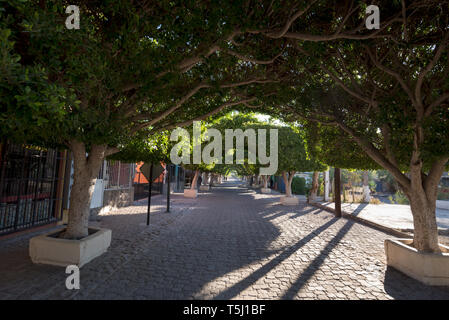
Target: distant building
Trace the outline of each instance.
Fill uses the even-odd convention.
[[[32,229],[39,227],[49,227],[68,222],[68,212],[70,201],[70,193],[73,183],[74,170],[70,152],[66,150],[61,151],[28,145],[10,143],[6,141],[0,144],[0,236]],[[144,163],[126,163],[118,161],[109,161],[105,160],[99,171],[90,207],[90,220],[97,219],[98,215],[132,204],[134,200],[148,196],[148,180],[141,170]],[[170,165],[170,186],[172,192],[183,192],[185,183],[185,171],[181,166]],[[153,178],[153,192],[160,193],[165,193],[167,180],[165,164],[161,163],[160,170]]]

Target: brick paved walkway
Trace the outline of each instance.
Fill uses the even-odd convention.
[[[425,286],[385,266],[383,242],[389,235],[345,219],[335,219],[331,214],[303,204],[294,208],[283,207],[278,203],[279,195],[262,195],[230,183],[199,196],[197,200],[185,199],[180,195],[173,195],[172,213],[164,213],[164,200],[161,196],[156,199],[150,228],[144,225],[146,217],[146,202],[142,201],[103,217],[102,221],[96,224],[113,229],[113,239],[110,251],[81,268],[81,290],[70,291],[66,289],[64,268],[31,264],[27,252],[27,242],[30,236],[0,241],[0,299],[290,299],[449,299],[449,289]]]

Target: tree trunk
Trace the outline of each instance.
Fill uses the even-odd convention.
[[[291,184],[292,186],[292,181],[296,172],[295,171],[291,171],[290,173],[289,171],[288,186],[289,184],[290,195],[293,196],[292,191]]]
[[[418,251],[437,253],[441,251],[438,244],[438,232],[435,213],[438,185],[440,179],[449,160],[448,156],[435,160],[432,164],[430,171],[426,174],[423,170],[423,161],[421,151],[424,140],[422,121],[423,111],[417,115],[414,131],[413,149],[409,165],[410,173],[410,177],[403,173],[397,165],[393,163],[377,150],[373,145],[356,135],[355,132],[339,124],[341,128],[347,132],[371,158],[381,166],[392,174],[399,186],[409,199],[413,217],[414,229],[414,236],[413,245]]]
[[[410,205],[413,217],[414,229],[414,236],[413,245],[418,251],[427,252],[432,252],[436,253],[441,251],[438,244],[438,232],[435,213],[438,185],[441,174],[433,174],[429,173],[427,177],[423,180],[423,175],[421,170],[422,162],[418,161],[412,161],[410,173],[411,188],[403,190],[410,202]]]
[[[335,177],[333,177],[330,182],[330,192],[332,195],[332,201],[336,202],[335,201]]]
[[[202,174],[202,178],[201,185],[206,185],[207,183],[206,178],[206,174],[204,171]]]
[[[317,196],[318,185],[319,179],[319,172],[315,171],[313,172],[312,183],[312,188],[311,188],[309,197],[309,201],[315,201]]]
[[[291,184],[293,179],[294,173],[290,172],[289,172],[283,171],[285,172],[282,172],[283,179],[285,184],[285,193],[287,197],[292,197]],[[287,176],[288,173],[288,178]]]
[[[269,176],[265,175],[263,176],[264,188],[267,189],[268,187],[268,180]]]
[[[413,245],[417,250],[425,252],[440,252],[440,249],[438,245],[438,234],[435,210],[435,202],[431,203],[426,199],[427,197],[417,190],[411,190],[411,197],[409,198],[411,210],[413,215],[414,231],[414,238]]]
[[[369,174],[367,170],[363,171],[363,202],[368,203],[369,203],[371,199],[369,185]]]
[[[329,177],[329,170],[328,170],[324,172],[324,201],[328,201],[330,200],[329,196],[330,192]]]
[[[193,178],[192,181],[190,189],[192,190],[196,189],[197,179],[198,181],[199,170],[196,170]]]
[[[90,205],[94,190],[97,177],[105,155],[106,146],[93,145],[87,157],[86,155],[86,149],[83,143],[76,141],[71,141],[71,151],[73,152],[74,168],[74,179],[70,195],[70,202],[67,228],[62,237],[68,239],[79,239],[88,236],[88,222],[90,211]]]

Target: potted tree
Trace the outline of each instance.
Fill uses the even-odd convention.
[[[56,239],[60,246],[75,244],[79,247],[90,247],[92,237],[100,236],[101,247],[93,242],[88,254],[91,258],[102,253],[109,244],[111,232],[98,232],[88,226],[89,209],[97,175],[105,158],[117,152],[140,132],[152,135],[157,131],[190,124],[193,120],[207,117],[228,107],[246,101],[241,86],[263,85],[267,81],[263,65],[256,71],[253,65],[243,66],[238,62],[246,59],[242,56],[238,58],[229,51],[224,55],[214,55],[220,50],[219,41],[223,49],[236,34],[225,22],[227,15],[222,15],[222,7],[202,8],[194,17],[180,4],[171,4],[171,14],[167,14],[165,7],[155,4],[145,10],[132,2],[118,0],[113,3],[87,2],[80,3],[81,29],[69,31],[64,24],[67,17],[64,2],[14,2],[5,4],[8,10],[0,10],[17,45],[9,47],[13,58],[10,70],[30,68],[41,74],[42,86],[18,83],[17,89],[41,99],[34,104],[29,98],[16,101],[20,94],[14,94],[14,101],[1,101],[7,104],[1,119],[16,119],[8,124],[8,132],[22,132],[24,140],[71,150],[74,166],[74,181],[71,193],[67,227],[61,232],[48,238],[45,243],[39,238],[30,241],[30,253],[33,261],[60,264],[84,264],[90,257],[80,261],[80,253],[74,252],[70,261],[60,255],[64,250],[53,250],[47,246],[49,241]],[[216,25],[227,27],[205,26],[199,34],[196,25],[203,24],[205,11],[224,20]],[[215,68],[195,68],[207,59]],[[51,260],[42,254],[55,252]],[[178,18],[187,19],[190,23],[179,23]],[[228,95],[231,90],[239,95]],[[57,107],[50,111],[49,106]]]
[[[447,27],[448,7],[444,4],[422,4],[417,15],[413,14],[416,3],[391,3],[379,29],[373,33],[366,30],[349,39],[341,39],[330,42],[319,42],[296,41],[292,44],[297,52],[291,52],[292,66],[298,74],[292,78],[288,85],[280,84],[277,91],[284,94],[263,100],[271,111],[276,104],[279,116],[289,121],[304,119],[332,128],[340,141],[349,138],[357,147],[356,151],[364,154],[381,167],[389,171],[409,200],[413,218],[414,228],[413,239],[386,239],[385,251],[389,265],[425,283],[449,285],[449,258],[446,247],[439,242],[435,209],[438,184],[443,172],[447,170],[449,157],[448,120],[449,87],[447,81],[448,67],[447,60],[449,47]],[[327,24],[328,34],[338,38],[339,30],[353,30],[359,22],[349,20],[337,28]],[[296,31],[284,36],[301,38],[302,31]],[[337,150],[336,157],[341,156],[343,150]],[[394,21],[398,15],[404,18]]]
[[[261,193],[268,194],[272,193],[271,192],[271,188],[268,188],[268,181],[270,178],[270,176],[268,175],[262,175],[263,185],[263,187],[261,189]]]
[[[280,200],[282,205],[295,205],[299,204],[299,198],[294,196],[292,192],[291,186],[293,178],[296,172],[303,172],[317,170],[315,171],[324,170],[325,166],[320,162],[314,158],[310,158],[307,153],[306,148],[305,136],[303,130],[298,127],[279,127],[279,145],[278,168],[278,173],[282,176],[285,186],[285,195]]]

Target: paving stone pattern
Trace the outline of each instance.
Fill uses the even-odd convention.
[[[425,286],[393,269],[386,267],[383,241],[391,235],[343,218],[337,220],[329,213],[303,203],[295,207],[280,206],[279,195],[263,195],[240,186],[234,182],[229,182],[208,192],[202,192],[197,199],[188,199],[176,194],[172,196],[171,213],[165,213],[165,197],[155,197],[150,227],[145,226],[146,216],[146,200],[136,202],[134,206],[123,208],[103,216],[101,221],[91,224],[112,229],[113,241],[108,252],[81,268],[81,290],[69,290],[65,288],[65,268],[32,264],[28,256],[28,242],[32,234],[0,241],[0,299],[292,299],[449,299],[449,288]]]

